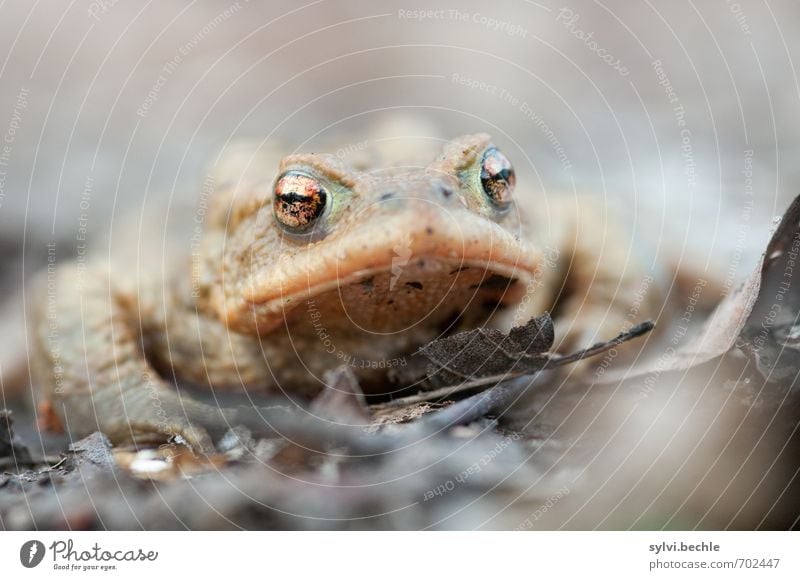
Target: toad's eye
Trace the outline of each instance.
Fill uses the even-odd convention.
[[[327,193],[318,180],[308,174],[298,171],[287,171],[277,181],[274,188],[273,210],[276,220],[288,230],[295,232],[301,232],[311,227],[324,211],[327,201]]]
[[[483,191],[499,209],[507,209],[511,203],[516,181],[515,172],[508,158],[496,148],[492,147],[485,152],[482,162],[480,177]]]

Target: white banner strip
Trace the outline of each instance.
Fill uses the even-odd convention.
[[[201,573],[203,578],[228,575],[271,578],[378,579],[458,578],[562,578],[564,574],[622,578],[800,578],[800,535],[788,532],[348,532],[174,532],[42,533],[0,532],[0,564],[3,578],[44,578],[59,575],[125,578],[186,577]]]

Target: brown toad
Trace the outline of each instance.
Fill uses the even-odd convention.
[[[420,345],[450,332],[493,321],[509,326],[555,306],[565,344],[616,333],[628,321],[632,297],[642,278],[642,269],[626,263],[626,245],[610,230],[593,225],[596,211],[582,203],[557,208],[551,200],[545,220],[535,202],[533,216],[524,217],[515,199],[535,197],[517,184],[513,166],[486,134],[474,134],[438,144],[438,155],[418,145],[385,147],[393,158],[379,161],[367,151],[348,165],[339,154],[292,154],[282,157],[269,147],[236,147],[215,165],[214,184],[197,222],[203,222],[202,236],[183,247],[191,255],[178,262],[166,253],[107,259],[61,266],[49,282],[48,294],[36,298],[34,349],[42,395],[74,437],[100,428],[115,442],[161,440],[178,433],[198,449],[211,449],[210,433],[219,433],[224,421],[214,408],[178,394],[172,383],[182,380],[216,389],[245,389],[248,393],[281,391],[311,396],[322,388],[322,372],[344,364],[354,368],[365,391],[387,391],[387,371],[402,366]],[[143,226],[139,236],[161,238],[163,232]],[[643,318],[655,300],[636,307]]]

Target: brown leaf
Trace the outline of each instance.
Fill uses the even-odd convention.
[[[437,386],[445,385],[428,393],[407,398],[403,400],[432,400],[441,395],[454,393],[452,385],[457,385],[458,391],[487,386],[508,379],[567,364],[605,352],[622,343],[645,334],[654,328],[652,321],[646,321],[607,341],[600,342],[566,356],[549,352],[555,342],[553,323],[549,313],[545,312],[522,326],[513,328],[507,335],[498,330],[481,328],[461,333],[435,341],[423,347],[419,352],[430,359],[432,364],[428,368],[429,380]]]
[[[499,330],[479,328],[434,341],[421,348],[419,352],[432,361],[428,368],[428,376],[435,385],[447,385],[488,376],[500,375],[511,372],[520,373],[529,373],[543,368],[551,358],[548,352],[554,344],[554,327],[549,313],[545,313],[540,316],[530,319],[524,326],[516,327],[506,334]]]
[[[759,369],[765,377],[789,379],[795,377],[800,369],[800,351],[796,345],[800,336],[797,325],[800,297],[796,282],[792,282],[792,269],[800,266],[796,263],[800,246],[800,196],[797,196],[776,226],[766,249],[751,275],[733,292],[722,300],[697,335],[668,355],[625,371],[623,376],[609,374],[604,382],[616,381],[622,378],[630,379],[656,372],[682,371],[715,359],[737,346],[755,358]]]

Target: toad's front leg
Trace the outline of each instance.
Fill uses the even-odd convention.
[[[180,434],[196,451],[213,450],[212,438],[227,430],[228,424],[221,410],[181,396],[155,372],[145,357],[141,330],[139,302],[120,290],[104,267],[82,270],[74,264],[47,273],[48,279],[42,280],[38,295],[34,296],[33,369],[37,385],[71,436],[81,436],[100,429],[114,443],[130,441],[141,443],[161,442]]]

